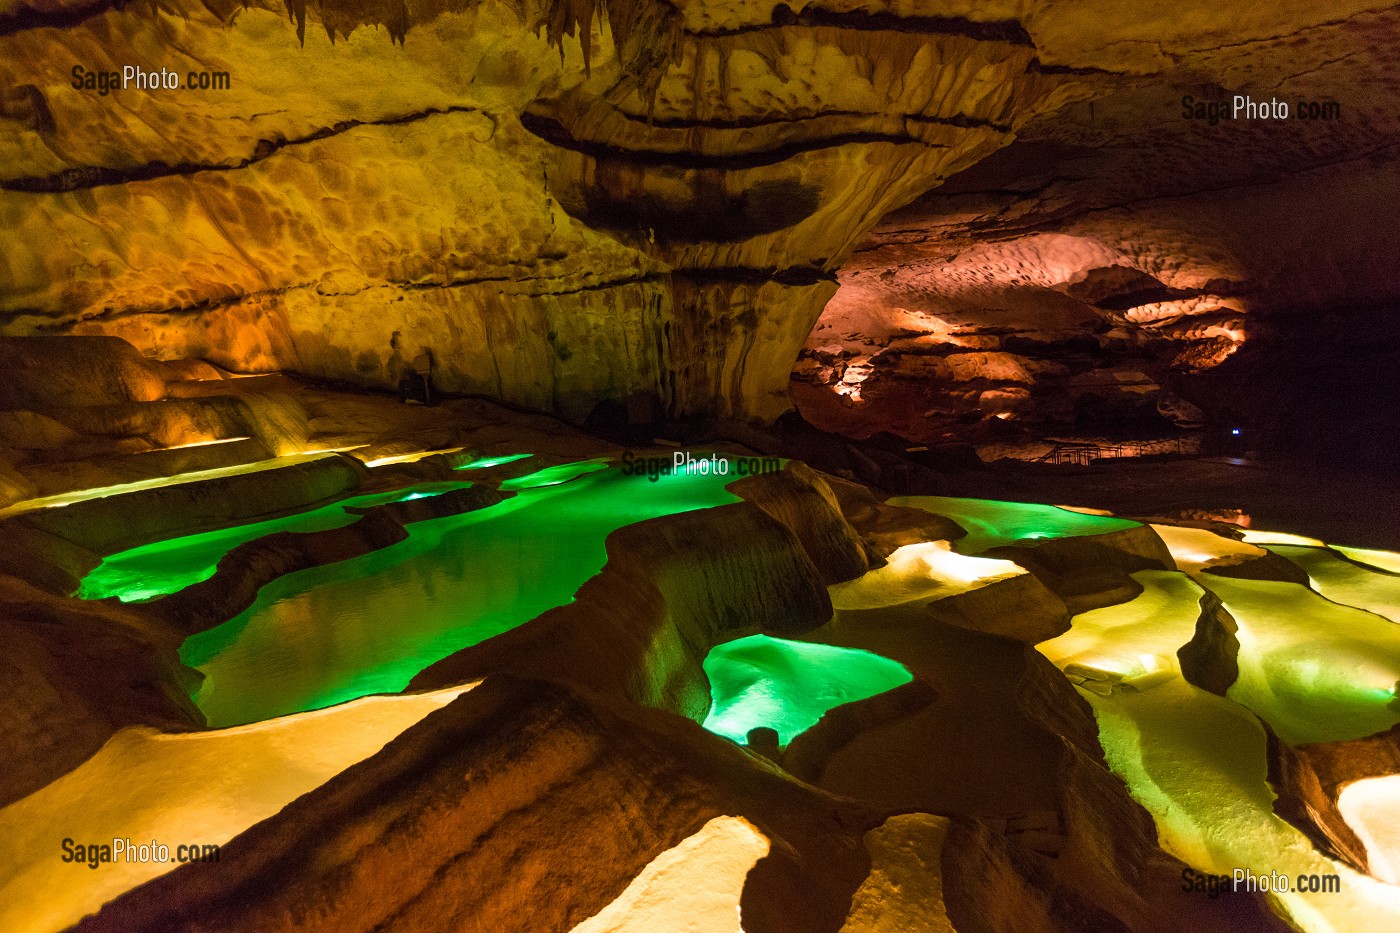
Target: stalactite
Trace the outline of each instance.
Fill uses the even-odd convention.
[[[565,38],[578,38],[586,74],[590,74],[594,55],[593,24],[608,27],[619,59],[622,89],[637,91],[650,101],[667,67],[675,58],[683,28],[682,14],[672,6],[658,0],[548,0],[543,5],[526,0],[515,0],[517,12],[538,30],[544,29],[546,40],[563,54]],[[401,45],[414,22],[406,0],[382,0],[376,3],[357,0],[301,0],[283,0],[290,20],[296,24],[298,41],[304,45],[308,7],[322,23],[333,43],[338,36],[346,39],[360,25],[381,25],[388,31],[393,41]]]

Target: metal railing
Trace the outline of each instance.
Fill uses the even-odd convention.
[[[1178,438],[1173,442],[1154,442],[1149,444],[1130,442],[1108,445],[1065,443],[1057,443],[1050,451],[1035,459],[1035,462],[1087,466],[1095,460],[1165,454],[1174,453],[1178,455],[1185,453],[1183,439]]]

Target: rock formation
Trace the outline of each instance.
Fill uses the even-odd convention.
[[[836,930],[869,863],[857,834],[875,821],[868,810],[798,785],[683,720],[623,713],[581,699],[554,685],[494,677],[388,745],[383,753],[351,769],[241,837],[214,865],[190,865],[112,903],[79,930],[193,930],[211,926],[295,930],[312,921],[345,930],[397,926],[478,930],[569,929],[604,908],[654,856],[678,843],[714,816],[743,815],[772,842],[771,854],[758,865],[744,890],[745,925],[755,930]],[[329,839],[306,831],[310,825],[329,829]]]
[[[1208,592],[1201,596],[1200,611],[1193,638],[1179,649],[1177,653],[1183,677],[1196,686],[1225,697],[1228,689],[1238,677],[1238,659],[1239,645],[1237,624],[1216,595]]]
[[[1339,447],[1373,456],[1386,446],[1375,435],[1391,416],[1368,403],[1393,387],[1383,356],[1395,341],[1389,312],[1400,292],[1394,255],[1374,237],[1397,207],[1395,87],[1391,75],[1396,12],[1355,4],[1304,13],[1301,6],[1270,6],[1266,24],[1225,23],[1198,3],[1174,8],[1170,17],[1105,15],[1093,24],[1081,19],[1089,3],[1037,9],[1022,20],[1045,60],[1095,68],[1103,95],[1039,116],[1018,131],[1016,141],[880,222],[839,273],[841,285],[807,343],[795,375],[798,404],[819,425],[863,434],[885,427],[924,442],[966,437],[996,454],[1041,455],[1059,438],[1132,440],[1129,452],[1152,451],[1157,440],[1197,444],[1193,431],[1204,427],[1206,447],[1231,451],[1309,449],[1334,457]],[[1233,118],[1236,94],[1288,104],[1289,120]],[[1218,122],[1186,115],[1183,98],[1225,109]],[[1344,364],[1322,346],[1353,339]]]
[[[299,929],[311,922],[365,930],[391,925],[477,929],[568,929],[604,909],[649,862],[719,815],[740,815],[770,842],[768,852],[748,874],[739,905],[746,931],[833,931],[844,928],[889,929],[890,916],[870,927],[870,910],[895,907],[870,895],[882,876],[910,872],[909,855],[886,851],[865,834],[884,824],[880,809],[813,789],[682,720],[578,697],[557,686],[494,676],[390,743],[382,753],[351,768],[243,835],[226,849],[219,864],[188,865],[111,903],[78,930],[190,930],[218,926]],[[911,818],[944,827],[945,840],[920,846],[917,858],[941,866],[941,898],[919,898],[903,906],[927,923],[955,921],[960,929],[1025,929],[1016,919],[1034,917],[1038,929],[1063,930],[1110,919],[1086,902],[1085,864],[1059,863],[1067,875],[1051,880],[1028,858],[1031,831],[1022,828],[1022,851],[981,821],[923,815]],[[1240,922],[1281,929],[1252,901],[1193,901],[1177,892],[1175,899],[1202,929],[1227,929]],[[1071,830],[1071,840],[1081,833],[1122,832],[1105,824]],[[1132,909],[1137,897],[1118,890],[1116,909]],[[688,878],[691,891],[715,881],[712,876]],[[1153,903],[1173,898],[1152,884]],[[305,831],[308,826],[329,827],[330,836]],[[1171,869],[1161,854],[1154,869]]]
[[[1260,563],[1255,546],[1212,534],[1023,504],[919,496],[893,500],[800,463],[745,458],[757,470],[688,510],[623,524],[606,537],[606,563],[567,602],[426,665],[404,690],[427,705],[404,726],[379,721],[388,745],[320,764],[295,801],[245,768],[238,786],[277,802],[246,824],[225,817],[221,861],[152,872],[85,899],[88,929],[417,925],[525,929],[642,925],[665,916],[741,916],[745,930],[880,930],[914,917],[929,929],[1170,929],[1185,917],[1195,929],[1281,929],[1284,922],[1253,894],[1210,900],[1180,887],[1188,865],[1158,842],[1158,825],[1120,778],[1122,749],[1105,745],[1085,697],[1156,701],[1158,653],[1187,644],[1192,617],[1135,606],[1138,594],[1201,593],[1171,567],[1213,568],[1220,552]],[[419,527],[474,520],[593,481],[619,451],[560,424],[481,402],[449,401],[429,410],[274,378],[238,380],[188,364],[146,362],[112,341],[45,337],[73,355],[48,353],[49,393],[4,390],[38,416],[56,412],[75,424],[50,447],[15,449],[14,475],[44,483],[91,474],[105,484],[16,501],[0,519],[17,546],[0,575],[12,671],[1,700],[10,770],[0,788],[0,805],[83,781],[102,759],[188,732],[214,748],[222,737],[253,736],[290,754],[263,722],[211,730],[183,638],[238,618],[288,578],[395,551]],[[747,749],[701,726],[712,706],[706,658],[719,644],[761,631],[809,648],[873,651],[913,680],[834,709],[788,743],[759,716]],[[186,396],[257,421],[258,436],[341,446],[240,463],[213,444],[182,449],[194,471],[164,477],[106,453],[131,445],[130,425],[167,425],[165,402]],[[114,551],[254,525],[263,531],[224,546],[204,576],[142,602],[71,598]],[[1294,819],[1329,853],[1356,817],[1319,781],[1327,747],[1279,748],[1281,809],[1296,797],[1313,807]],[[1163,644],[1120,647],[1143,671],[1117,672],[1111,659],[1057,669],[1033,643],[1079,639],[1088,659],[1106,629],[1071,627],[1090,608],[1124,609]],[[1201,664],[1182,648],[1182,669],[1223,694],[1223,668],[1242,647],[1212,630]],[[288,617],[297,637],[324,637],[331,661],[349,620]],[[279,530],[267,520],[325,510],[346,503],[343,521],[319,530]],[[71,413],[105,406],[122,417],[111,436]],[[1211,624],[1230,619],[1209,592],[1192,611]],[[1346,858],[1367,868],[1369,815]],[[274,720],[295,736],[307,711]],[[777,681],[758,683],[767,700],[783,700]],[[842,662],[834,654],[822,676],[839,682]],[[668,490],[634,474],[627,489]],[[217,781],[198,806],[221,808]],[[374,618],[389,638],[403,621]],[[70,474],[45,470],[65,461],[84,465]]]
[[[1400,748],[1397,744],[1397,727],[1359,739],[1291,746],[1270,734],[1270,782],[1280,794],[1274,806],[1278,813],[1305,833],[1321,848],[1364,872],[1368,870],[1368,850],[1338,807],[1338,800],[1345,785],[1364,779],[1400,774]]]
[[[496,671],[552,680],[701,718],[709,706],[709,696],[701,666],[705,653],[717,642],[759,630],[790,636],[824,623],[830,614],[830,601],[816,569],[793,533],[753,505],[739,503],[628,526],[609,537],[609,564],[581,588],[574,601],[540,617],[538,625],[518,629],[448,657],[422,672],[410,685],[414,690],[469,681]]]
[[[1171,476],[1180,456],[1216,453],[1215,475],[1268,456],[1392,466],[1397,444],[1400,158],[1400,10],[1360,0],[1236,7],[1189,0],[1158,10],[1094,0],[0,0],[0,820],[29,828],[0,856],[0,888],[57,903],[101,865],[56,872],[27,852],[112,827],[81,811],[123,761],[187,776],[222,749],[262,749],[153,817],[170,788],[149,779],[122,830],[216,834],[222,859],[104,876],[60,912],[6,912],[43,930],[346,929],[882,931],[1380,929],[1400,915],[1398,621],[1386,474],[1360,502],[1381,534],[1340,544],[1249,529],[1251,505]],[[1264,860],[1347,885],[1341,898],[1203,889]],[[1161,457],[1132,482],[1093,460]],[[1304,474],[1273,497],[1328,496],[1327,482]],[[652,470],[680,453],[739,470]],[[339,716],[371,727],[336,746]],[[239,708],[237,691],[278,702]]]
[[[838,499],[828,483],[815,471],[800,462],[788,462],[780,472],[760,474],[731,483],[731,490],[792,530],[828,585],[844,582],[859,576],[868,569],[868,562],[858,534],[844,515]]]
[[[7,646],[6,675],[0,682],[0,746],[9,763],[0,782],[0,807],[19,799],[81,763],[122,726],[148,725],[175,732],[194,728],[201,720],[188,695],[193,673],[178,663],[178,637],[142,620],[138,615],[101,605],[74,607],[70,601],[45,594],[10,577],[0,577],[6,609],[1,622]],[[121,671],[121,677],[107,676],[112,669]]]

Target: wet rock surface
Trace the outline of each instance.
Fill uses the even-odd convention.
[[[847,581],[860,575],[868,569],[866,554],[855,530],[843,514],[837,497],[825,480],[815,471],[800,462],[788,462],[779,473],[762,474],[738,481],[730,486],[731,491],[757,506],[792,530],[828,585]]]
[[[189,699],[188,690],[198,676],[181,665],[176,652],[180,635],[116,607],[78,604],[43,593],[11,577],[0,577],[5,609],[0,619],[7,648],[0,688],[0,733],[7,765],[0,783],[0,806],[13,802],[80,764],[121,727],[146,724],[174,732],[198,728],[202,718]]]
[[[1354,3],[1328,12],[1288,4],[1265,21],[1228,21],[1202,2],[1144,24],[1080,3],[792,8],[785,4],[692,3],[681,9],[645,1],[573,5],[497,2],[406,7],[391,17],[353,3],[275,5],[93,8],[72,15],[18,4],[1,40],[8,61],[0,199],[12,233],[14,284],[0,299],[5,334],[114,334],[161,358],[200,357],[241,373],[282,370],[390,388],[425,355],[439,386],[560,412],[581,423],[602,404],[630,407],[639,419],[694,415],[772,420],[790,407],[788,377],[800,352],[798,398],[823,426],[936,440],[949,428],[1008,453],[1060,432],[1151,450],[1225,417],[1256,418],[1266,391],[1230,402],[1260,366],[1242,347],[1245,321],[1260,320],[1264,360],[1291,354],[1286,336],[1328,310],[1316,333],[1348,332],[1395,300],[1394,259],[1372,235],[1393,207],[1393,83],[1365,77],[1389,72],[1393,13]],[[72,81],[70,60],[93,74],[150,58],[155,47],[176,72],[227,76],[227,89],[145,95],[146,117]],[[1208,124],[1181,115],[1181,97],[1221,100],[1234,92],[1336,103],[1342,119]],[[1307,235],[1316,223],[1342,232],[1324,239]],[[1385,340],[1367,343],[1366,358],[1382,359]]]
[[[246,373],[279,369],[391,388],[421,352],[431,351],[438,385],[562,412],[580,422],[600,403],[643,399],[667,413],[772,418],[789,407],[786,377],[806,333],[835,286],[833,271],[880,215],[996,149],[1031,115],[1088,93],[1079,77],[1040,69],[1035,47],[1015,23],[900,11],[799,11],[768,5],[760,16],[719,3],[683,11],[653,3],[581,5],[490,3],[404,9],[387,29],[374,28],[380,12],[314,2],[292,19],[265,3],[234,12],[195,4],[178,18],[144,8],[102,9],[45,31],[45,14],[33,12],[2,37],[8,62],[85,58],[90,72],[133,58],[159,35],[175,66],[229,77],[222,92],[156,96],[143,122],[70,84],[69,65],[13,74],[18,109],[0,144],[12,156],[0,189],[24,270],[2,306],[9,332],[112,333],[163,357],[202,357]],[[189,204],[189,223],[159,227],[169,203]],[[86,236],[94,223],[108,261],[89,263]],[[100,55],[85,54],[97,34],[108,37]]]
[[[1280,796],[1275,804],[1276,812],[1302,831],[1322,849],[1363,872],[1370,871],[1367,847],[1340,809],[1339,799],[1344,786],[1357,781],[1400,774],[1400,725],[1381,733],[1353,740],[1291,746],[1270,734],[1269,780]]]
[[[793,533],[751,503],[738,503],[626,526],[608,537],[608,565],[580,589],[573,602],[544,614],[536,622],[445,658],[413,679],[412,690],[465,682],[496,672],[552,680],[701,718],[711,702],[700,662],[715,643],[755,631],[791,636],[821,625],[831,616],[831,603],[818,571]]]
[[[858,834],[873,821],[871,811],[800,786],[684,720],[590,702],[552,684],[494,677],[391,743],[377,756],[351,769],[230,844],[220,866],[194,866],[151,883],[110,905],[78,929],[175,930],[228,926],[301,930],[310,919],[342,929],[375,929],[384,925],[482,930],[570,928],[605,907],[655,855],[679,842],[715,815],[742,814],[773,841],[773,851],[755,870],[743,892],[746,926],[762,930],[836,930],[869,863]]]

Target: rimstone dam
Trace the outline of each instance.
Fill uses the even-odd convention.
[[[1400,6],[1380,1],[992,0],[0,0],[0,931],[443,933],[1377,933],[1400,926]]]

